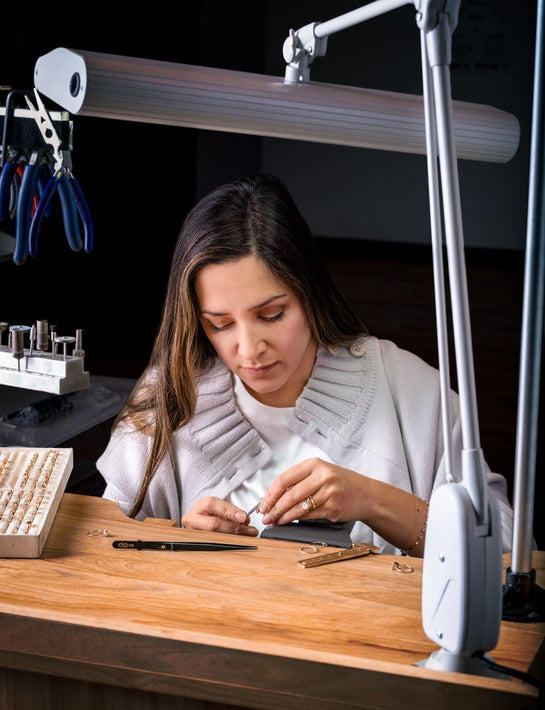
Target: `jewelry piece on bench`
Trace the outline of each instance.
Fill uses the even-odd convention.
[[[399,562],[395,561],[394,561],[392,565],[392,570],[393,570],[399,573],[411,573],[414,571],[413,567],[407,564],[400,564]]]
[[[110,534],[106,528],[102,529],[98,529],[90,531],[87,532],[87,536],[92,537],[110,537]]]
[[[299,551],[304,554],[313,554],[318,553],[318,546],[327,547],[327,543],[323,541],[315,541],[308,545],[302,546]]]

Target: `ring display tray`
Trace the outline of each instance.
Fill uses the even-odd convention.
[[[0,557],[38,558],[41,554],[57,511],[73,466],[73,450],[69,448],[43,448],[7,447],[0,449]]]

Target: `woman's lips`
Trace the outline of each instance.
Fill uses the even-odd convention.
[[[277,364],[277,362],[274,362],[267,365],[256,367],[243,367],[241,368],[245,374],[255,376],[260,376],[268,374]]]

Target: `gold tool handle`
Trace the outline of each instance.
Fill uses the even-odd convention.
[[[352,546],[352,548],[344,549],[332,553],[328,553],[311,557],[305,559],[299,560],[297,564],[303,568],[307,568],[319,566],[343,560],[366,555],[373,553],[378,552],[379,548],[371,544],[361,543]]]

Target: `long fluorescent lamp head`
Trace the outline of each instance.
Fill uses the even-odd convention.
[[[257,135],[409,153],[426,154],[423,100],[421,96],[312,82],[302,86],[285,83],[282,78],[222,69],[68,49],[60,47],[38,58],[35,67],[34,85],[42,94],[73,114]],[[512,158],[518,148],[520,129],[516,117],[502,110],[474,103],[453,102],[454,131],[458,157],[462,159],[505,163]]]

